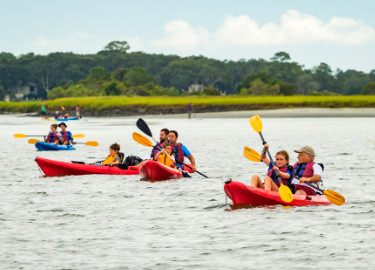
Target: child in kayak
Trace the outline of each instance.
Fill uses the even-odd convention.
[[[110,153],[107,158],[103,161],[102,160],[102,164],[107,165],[113,165],[120,164],[122,163],[122,159],[120,155],[119,154],[120,149],[120,145],[116,143],[115,143],[111,145],[109,151]]]
[[[161,151],[156,154],[155,159],[155,160],[159,160],[157,161],[162,164],[173,168],[176,167],[175,163],[175,159],[173,156],[172,151],[172,147],[167,141],[163,146]]]
[[[59,133],[57,131],[57,124],[52,124],[50,127],[51,131],[49,132],[47,136],[43,136],[44,138],[44,142],[48,143],[52,143],[56,145],[60,144],[59,143]]]
[[[66,130],[67,126],[64,122],[62,122],[58,125],[61,129],[60,134],[60,144],[65,145],[72,144],[70,143],[75,144],[77,143],[73,140],[71,132]]]
[[[269,147],[268,144],[265,144],[262,152],[261,159],[267,166],[269,166],[267,175],[264,180],[264,184],[263,185],[258,175],[255,175],[252,177],[251,184],[256,187],[267,190],[278,191],[279,183],[278,178],[275,171],[277,172],[281,179],[284,185],[289,186],[292,178],[292,173],[293,169],[289,165],[289,156],[286,150],[282,150],[276,153],[276,167],[271,162],[266,156],[266,149]]]

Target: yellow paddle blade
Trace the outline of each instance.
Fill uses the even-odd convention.
[[[286,186],[282,184],[281,184],[279,189],[279,193],[281,198],[283,201],[288,203],[292,201],[293,200],[293,196],[291,191],[288,186]]]
[[[153,147],[153,145],[151,141],[142,135],[136,132],[133,132],[132,136],[135,141],[145,146],[149,147]]]
[[[325,190],[324,193],[325,194],[327,199],[334,204],[339,205],[341,205],[345,203],[345,198],[340,194],[334,191],[330,190]]]
[[[65,110],[64,106],[61,106],[61,108],[64,112]]]
[[[249,121],[252,127],[255,131],[259,133],[260,132],[262,132],[262,123],[261,119],[259,115],[256,115],[252,117],[249,120]]]
[[[84,138],[85,136],[85,134],[75,134],[71,136],[74,138]]]
[[[255,162],[259,162],[261,161],[261,157],[260,157],[259,153],[258,153],[254,150],[246,146],[245,145],[243,153],[246,158],[250,160]]]
[[[100,144],[96,141],[88,141],[84,143],[87,145],[90,146],[97,146]]]
[[[36,139],[29,139],[28,142],[30,144],[35,144],[36,142],[40,142],[40,140]]]
[[[28,136],[24,134],[14,134],[14,137],[17,138],[25,138]]]

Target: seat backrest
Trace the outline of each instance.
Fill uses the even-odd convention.
[[[120,152],[118,152],[118,156],[120,157],[121,163],[122,165],[124,162],[124,155],[125,157],[124,153]]]

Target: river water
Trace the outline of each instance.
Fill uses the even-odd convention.
[[[34,160],[36,156],[66,161],[79,160],[90,162],[100,160],[108,155],[110,143],[119,142],[123,152],[148,158],[150,149],[133,141],[131,135],[135,131],[140,133],[135,124],[137,118],[88,118],[67,122],[69,131],[87,134],[81,141],[99,141],[98,148],[78,144],[77,151],[39,152],[24,139],[13,139],[14,133],[43,134],[48,132],[50,123],[42,122],[37,118],[2,115],[0,119],[1,160],[0,201],[0,269],[287,269],[356,269],[375,269],[373,257],[375,253],[374,204],[375,118],[263,118],[263,134],[273,154],[285,148],[291,156],[291,164],[297,160],[293,149],[311,144],[317,154],[316,161],[325,163],[324,188],[333,190],[346,197],[345,205],[284,208],[280,207],[231,209],[223,190],[223,184],[229,178],[250,184],[251,174],[259,174],[263,179],[267,168],[264,164],[251,162],[242,156],[243,147],[248,146],[260,152],[262,145],[259,136],[250,126],[248,118],[214,119],[189,119],[145,118],[156,139],[160,129],[165,127],[179,131],[179,140],[188,147],[195,157],[198,170],[207,175],[208,180],[195,173],[192,178],[152,183],[140,180],[140,176],[109,176],[103,175],[52,177],[43,177]]]

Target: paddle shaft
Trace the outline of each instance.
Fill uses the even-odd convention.
[[[266,151],[269,158],[271,162],[272,167],[276,165],[273,160],[272,156],[271,156],[269,151],[267,147],[266,150]],[[274,170],[277,177],[278,181],[281,187],[282,184],[283,185],[281,178],[279,174],[276,170]],[[264,146],[266,143],[266,141],[265,141],[261,132],[261,130],[259,133]]]

